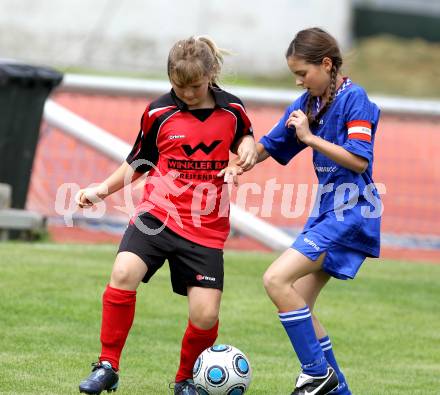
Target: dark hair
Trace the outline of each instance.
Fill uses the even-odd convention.
[[[171,49],[168,58],[168,74],[169,78],[174,80],[183,85],[196,81],[203,77],[208,76],[211,84],[216,83],[221,70],[223,59],[222,55],[228,52],[218,48],[214,42],[210,38],[203,36],[191,37],[187,39],[178,41]]]
[[[336,91],[336,82],[338,73],[343,63],[341,53],[337,42],[334,37],[327,32],[317,27],[301,30],[291,42],[286,52],[286,58],[295,57],[303,60],[307,63],[316,65],[320,65],[325,57],[331,59],[332,63],[330,86],[330,95],[324,107],[313,118],[312,109],[313,99],[311,95],[309,96],[306,107],[306,113],[310,124],[318,121],[331,105],[334,99]]]

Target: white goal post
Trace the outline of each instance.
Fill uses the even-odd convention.
[[[157,80],[90,76],[86,75],[66,74],[61,84],[57,89],[58,91],[67,92],[89,93],[111,95],[138,97],[143,97],[160,95],[166,92],[170,89],[170,82],[162,80]],[[407,114],[412,114],[434,116],[440,116],[440,100],[424,100],[420,99],[372,95],[371,100],[375,102],[384,113]],[[278,106],[286,106],[292,103],[295,98],[299,96],[302,92],[298,90],[277,89],[231,86],[227,86],[224,88],[242,99],[245,103],[254,104]]]

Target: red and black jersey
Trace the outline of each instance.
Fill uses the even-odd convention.
[[[137,209],[137,213],[146,211],[159,219],[169,228],[186,239],[211,248],[222,248],[229,233],[229,199],[228,190],[222,178],[217,177],[218,172],[227,166],[229,159],[229,151],[235,152],[238,141],[245,135],[253,133],[250,121],[240,100],[231,94],[214,86],[211,91],[215,100],[214,109],[189,110],[186,104],[177,97],[173,90],[150,103],[142,116],[141,129],[131,152],[126,161],[138,172],[150,171],[145,186],[143,198]]]

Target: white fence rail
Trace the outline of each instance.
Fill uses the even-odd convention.
[[[123,162],[130,151],[131,147],[126,143],[105,130],[98,127],[49,99],[44,106],[44,118],[47,123],[79,141],[95,149],[111,159],[121,163]],[[288,248],[293,241],[291,236],[274,226],[245,211],[236,205],[231,204],[231,227],[274,250],[282,250]]]
[[[48,100],[45,105],[44,116],[46,122],[78,140],[98,150],[108,157],[119,162],[123,161],[130,149],[129,145],[107,132],[52,101]],[[70,92],[111,95],[124,95],[132,97],[152,97],[165,93],[171,88],[168,81],[123,78],[103,77],[67,74],[57,91],[62,92]],[[274,250],[282,250],[289,247],[293,240],[289,234],[232,204],[231,209],[231,226],[242,233],[258,241]],[[440,113],[440,100],[425,100],[395,97],[371,96],[372,100],[380,107],[383,113],[405,115],[439,117]],[[252,88],[231,86],[226,88],[241,98],[245,103],[250,104],[278,106],[287,106],[302,92],[294,90]],[[440,242],[437,236],[430,237],[414,235],[402,239],[400,235],[385,234],[383,238],[384,243],[395,247],[436,249],[440,248]]]
[[[167,92],[170,88],[169,82],[164,80],[155,80],[92,76],[82,75],[66,74],[63,81],[58,90],[62,92],[97,93],[109,95],[124,95],[136,97],[156,96]],[[371,98],[381,109],[385,113],[416,115],[427,116],[440,116],[440,100],[426,100],[411,98],[393,97],[372,95]],[[292,90],[228,86],[226,89],[238,96],[247,104],[256,104],[278,106],[286,106],[302,93],[298,90]]]

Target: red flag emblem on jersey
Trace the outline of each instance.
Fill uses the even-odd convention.
[[[354,139],[366,141],[371,142],[371,123],[367,121],[361,120],[355,120],[347,123],[348,134],[348,138],[350,139]]]

